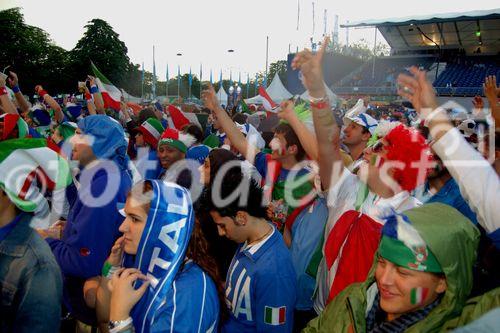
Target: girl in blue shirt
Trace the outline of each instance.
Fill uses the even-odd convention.
[[[187,190],[174,184],[156,180],[138,183],[129,194],[124,209],[126,218],[119,230],[124,234],[116,242],[109,258],[103,269],[103,275],[97,295],[97,313],[100,321],[109,319],[109,327],[112,332],[216,332],[218,326],[223,294],[222,286],[218,281],[218,274],[215,262],[206,252],[207,244],[195,219],[190,196]],[[118,267],[121,260],[123,268]]]

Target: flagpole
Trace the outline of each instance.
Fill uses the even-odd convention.
[[[266,62],[265,75],[267,79],[268,71],[268,59],[269,43],[269,36],[266,36]],[[267,88],[267,87],[268,86],[264,87]]]
[[[144,70],[144,61],[142,64],[142,72],[141,93],[141,99],[145,98],[144,97],[144,73],[145,75]]]
[[[180,99],[180,67],[178,64],[178,75],[177,79],[178,83],[178,99]]]

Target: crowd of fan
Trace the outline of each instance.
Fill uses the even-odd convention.
[[[0,332],[55,332],[98,328],[104,332],[433,332],[451,330],[458,332],[492,332],[500,326],[500,149],[498,128],[500,123],[499,90],[494,77],[485,78],[486,105],[481,97],[473,98],[474,111],[465,119],[457,120],[437,103],[435,92],[425,73],[415,67],[397,78],[400,96],[412,103],[415,113],[370,111],[363,99],[347,111],[333,110],[324,88],[321,48],[316,54],[306,50],[297,54],[291,66],[301,71],[303,83],[310,96],[310,101],[287,100],[259,115],[224,111],[211,85],[201,94],[204,107],[210,114],[206,129],[188,121],[181,107],[154,102],[136,113],[122,100],[121,110],[106,110],[106,99],[91,76],[83,104],[67,99],[58,102],[41,86],[36,86],[37,101],[32,106],[22,94],[16,73],[0,79],[0,275],[1,304]],[[275,119],[272,135],[260,125]]]

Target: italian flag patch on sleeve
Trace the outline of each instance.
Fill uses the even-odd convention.
[[[286,306],[280,307],[273,307],[265,306],[265,315],[264,322],[267,324],[275,326],[285,324],[286,320]]]

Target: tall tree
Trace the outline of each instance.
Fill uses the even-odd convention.
[[[50,91],[57,92],[70,91],[71,88],[67,80],[66,69],[68,62],[68,52],[57,46],[50,40],[49,36],[46,32],[39,28],[25,24],[23,15],[20,8],[12,8],[6,10],[0,11],[0,39],[1,43],[0,52],[0,67],[11,66],[10,70],[17,72],[20,78],[20,83],[24,93],[32,95],[33,89],[36,84],[42,84]]]
[[[106,21],[99,19],[92,19],[85,27],[86,31],[75,47],[71,52],[71,57],[75,74],[79,77],[83,77],[89,73],[89,68],[91,60],[107,78],[116,85],[121,86],[125,80],[127,71],[130,69],[130,60],[127,54],[127,48],[124,42],[119,39],[119,36]]]

